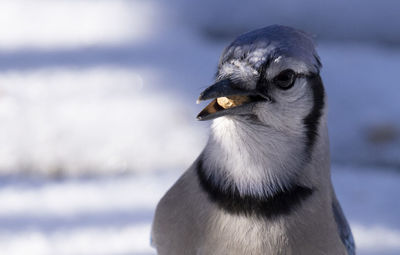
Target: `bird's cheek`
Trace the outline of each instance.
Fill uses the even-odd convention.
[[[255,105],[254,106],[252,110],[254,115],[255,114],[261,122],[266,123],[270,120],[273,114],[268,108],[266,103],[259,103]]]

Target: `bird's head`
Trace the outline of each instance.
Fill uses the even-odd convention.
[[[211,103],[206,106],[196,117],[200,120],[209,120],[224,116],[246,121],[251,125],[263,125],[277,130],[291,133],[305,130],[311,144],[316,127],[324,107],[324,90],[319,74],[321,65],[312,40],[306,33],[289,27],[274,25],[247,33],[240,36],[225,49],[220,60],[216,77],[216,82],[201,93],[199,101],[212,99]]]

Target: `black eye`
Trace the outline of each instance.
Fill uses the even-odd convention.
[[[275,84],[281,89],[286,90],[292,87],[295,81],[296,77],[296,75],[294,71],[290,69],[288,69],[279,73],[273,80],[274,84]]]

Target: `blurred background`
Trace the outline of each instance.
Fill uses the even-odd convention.
[[[290,25],[304,30],[314,35],[323,64],[322,76],[328,93],[333,179],[339,199],[352,227],[359,254],[400,254],[400,87],[398,75],[400,71],[400,2],[396,0],[365,1],[359,0],[339,0],[327,2],[315,0],[302,1],[288,0],[221,1],[91,0],[2,0],[0,6],[0,254],[29,254],[148,255],[156,253],[149,245],[151,220],[156,203],[164,193],[199,154],[206,142],[209,123],[200,123],[194,119],[203,106],[194,104],[200,92],[212,82],[219,57],[224,47],[241,33],[272,24]]]

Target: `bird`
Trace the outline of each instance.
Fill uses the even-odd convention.
[[[159,201],[154,215],[151,232],[152,244],[160,255],[228,255],[304,254],[308,255],[329,254],[355,255],[355,245],[351,230],[336,195],[331,179],[329,142],[327,126],[327,99],[320,72],[322,66],[312,35],[294,28],[280,25],[272,25],[239,35],[223,52],[219,61],[214,83],[201,93],[197,102],[211,101],[196,117],[201,121],[212,120],[210,135],[204,149],[193,163]]]

